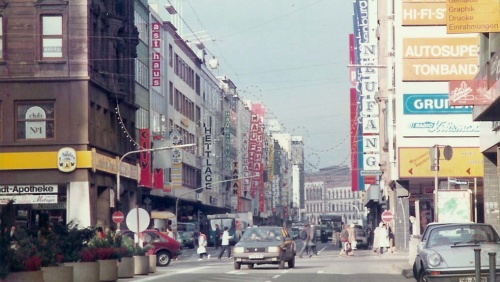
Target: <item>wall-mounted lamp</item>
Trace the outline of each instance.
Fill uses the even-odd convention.
[[[177,12],[175,8],[169,3],[167,4],[165,4],[164,8],[166,9],[169,14],[174,15],[172,14],[177,14]]]

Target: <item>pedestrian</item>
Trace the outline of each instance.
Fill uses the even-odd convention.
[[[317,256],[318,255],[316,247],[316,235],[315,226],[311,225],[310,228],[310,238],[311,236],[309,243],[309,248],[310,254],[309,252],[309,257],[312,257],[313,254]]]
[[[218,224],[215,224],[215,237],[214,235],[215,240],[214,244],[216,249],[218,249],[220,247],[221,241],[221,230]]]
[[[349,234],[347,228],[348,224],[344,224],[342,231],[340,233],[340,241],[342,242],[342,246],[340,251],[339,253],[339,257],[340,257],[345,253],[347,256],[348,254],[348,248],[350,247],[349,240]]]
[[[383,223],[381,222],[380,222],[378,227],[376,227],[373,233],[374,233],[373,246],[373,251],[376,253],[380,252],[379,251],[379,241],[380,236],[379,235],[382,228]]]
[[[207,244],[207,238],[205,234],[203,234],[200,230],[198,238],[198,244],[197,253],[199,254],[199,258],[198,261],[199,261],[203,260],[203,256],[207,256],[208,259],[210,259],[210,254],[207,254],[206,248]]]
[[[395,242],[394,233],[393,234],[392,229],[389,225],[388,227],[388,231],[389,245],[389,249],[391,253],[394,253],[395,246]]]
[[[173,231],[172,232],[172,227],[168,226],[167,229],[167,236],[175,240],[175,235]]]
[[[378,242],[379,246],[380,254],[383,254],[384,249],[388,248],[390,245],[389,240],[389,236],[387,228],[388,227],[384,224],[383,224],[379,231],[378,237]]]
[[[99,227],[96,228],[96,236],[100,239],[104,239],[105,237],[105,235],[103,231],[103,228],[99,226]]]
[[[300,236],[303,242],[303,245],[301,250],[299,254],[299,256],[301,259],[304,252],[305,250],[307,255],[308,253],[309,255],[309,244],[311,238],[310,231],[310,226],[309,224],[305,224]],[[305,237],[301,235],[305,233]]]
[[[220,260],[222,256],[226,249],[228,250],[228,257],[230,260],[231,256],[231,249],[229,246],[229,240],[234,237],[232,236],[230,236],[229,233],[228,229],[230,229],[226,226],[225,225],[224,230],[222,236],[222,245],[221,250],[219,254],[218,259]]]
[[[346,254],[349,256],[353,256],[354,254],[354,250],[356,247],[357,242],[356,239],[354,225],[353,223],[352,225],[348,227],[347,232],[348,230],[348,241],[350,244],[350,251]]]
[[[373,234],[372,229],[368,227],[366,230],[367,238],[368,249],[371,249],[373,245]]]

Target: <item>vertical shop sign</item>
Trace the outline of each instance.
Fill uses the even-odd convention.
[[[140,167],[141,171],[140,178],[140,186],[146,187],[148,188],[152,188],[152,183],[151,160],[151,152],[141,152],[139,156]],[[140,142],[141,148],[146,149],[151,149],[150,142],[150,133],[148,128],[138,130],[140,133]]]
[[[151,74],[152,80],[152,87],[161,87],[161,23],[152,23],[151,27],[152,29],[152,66]]]

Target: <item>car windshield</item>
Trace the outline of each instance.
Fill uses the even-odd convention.
[[[462,224],[458,225],[448,225],[437,227],[430,231],[428,243],[428,247],[447,245],[471,244],[490,243],[495,243],[499,241],[498,233],[489,225]]]
[[[241,239],[241,241],[278,241],[282,240],[282,236],[281,231],[279,228],[271,229],[273,228],[250,228],[252,229],[247,229],[246,231]]]

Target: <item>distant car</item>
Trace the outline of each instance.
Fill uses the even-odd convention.
[[[177,233],[178,239],[176,240],[180,242],[182,247],[186,247],[190,249],[192,249],[195,247],[194,238],[194,232],[188,231],[178,231]]]
[[[500,238],[496,230],[490,224],[468,223],[461,223],[459,224],[448,224],[433,227],[429,232],[427,241],[423,242],[423,247],[416,259],[415,263],[416,273],[415,278],[419,281],[475,281],[475,249],[481,249],[481,281],[487,281],[489,274],[489,266],[488,253],[495,253],[498,258],[500,247]],[[500,261],[496,259],[496,279],[500,279]]]
[[[354,228],[356,240],[356,248],[359,249],[368,249],[368,238],[365,231],[363,229],[355,228]]]
[[[153,252],[156,256],[157,261],[157,265],[163,267],[169,265],[172,259],[176,259],[177,257],[181,255],[180,243],[161,232],[156,230],[146,230],[141,233],[143,233],[143,239],[145,244],[151,244],[154,248]],[[135,233],[129,230],[125,230],[120,232],[124,236],[131,237],[129,238],[134,239]]]
[[[295,268],[296,244],[291,235],[286,228],[275,226],[277,227],[266,226],[264,227],[253,227],[247,228],[240,241],[233,247],[234,267],[236,269],[240,269],[242,264],[246,264],[249,269],[253,269],[254,265],[269,264],[277,264],[282,270],[287,262],[289,268]]]

